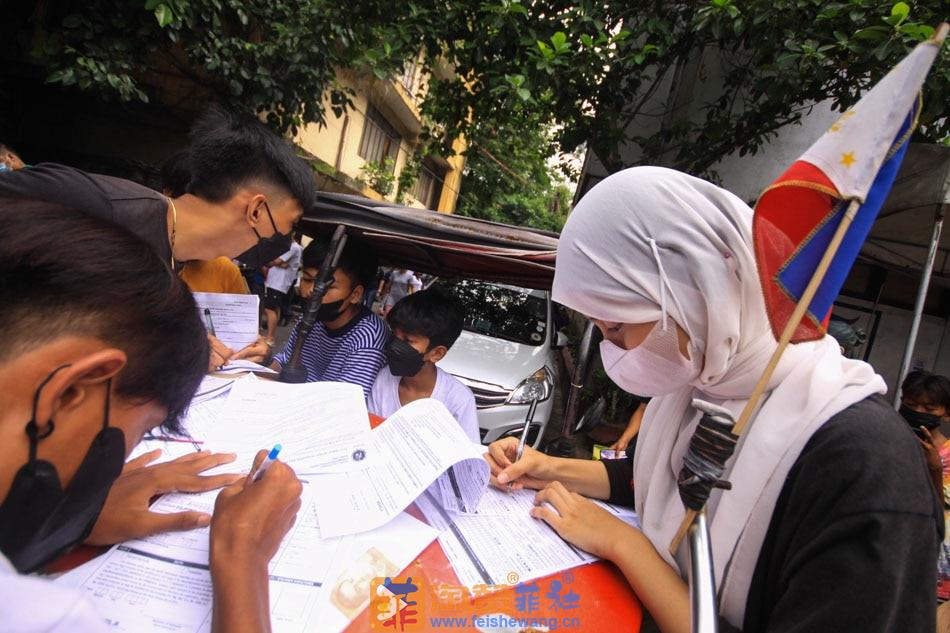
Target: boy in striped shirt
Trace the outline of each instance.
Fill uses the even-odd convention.
[[[377,375],[386,362],[385,349],[390,331],[381,319],[363,306],[363,295],[376,278],[377,258],[367,245],[351,236],[345,245],[333,277],[333,283],[327,291],[317,314],[317,321],[304,343],[301,352],[302,365],[306,369],[308,382],[327,381],[347,382],[360,385],[367,398]],[[304,249],[301,261],[302,275],[299,287],[300,295],[309,299],[327,247],[327,242],[314,240]],[[283,351],[274,357],[271,368],[280,371],[291,355],[296,339],[296,329],[289,339]]]

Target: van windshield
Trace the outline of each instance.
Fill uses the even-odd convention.
[[[542,345],[547,337],[547,319],[546,298],[543,292],[511,286],[462,279],[458,280],[438,280],[436,286],[459,299],[465,314],[464,328],[472,332],[534,346]]]

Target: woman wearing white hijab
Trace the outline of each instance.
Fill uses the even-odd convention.
[[[492,444],[489,455],[495,485],[540,488],[533,515],[548,522],[568,541],[616,563],[664,633],[690,630],[684,546],[672,557],[667,549],[685,513],[675,481],[700,414],[690,404],[697,397],[728,409],[737,417],[777,345],[768,323],[751,243],[752,211],[737,197],[707,182],[668,169],[643,167],[616,173],[592,189],[574,209],[560,237],[552,298],[594,320],[604,335],[601,352],[606,372],[623,389],[652,399],[644,416],[633,463],[557,459],[530,450],[513,465],[516,441],[510,438]],[[828,338],[788,347],[770,383],[767,396],[725,470],[731,491],[714,490],[707,506],[723,630],[934,630],[934,583],[940,512],[920,449],[906,425],[881,397],[886,385],[866,363],[843,358],[836,343]],[[641,533],[579,495],[634,503],[642,523]]]

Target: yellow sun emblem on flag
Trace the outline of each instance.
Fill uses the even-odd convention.
[[[855,114],[855,110],[847,110],[829,129],[829,133],[837,132],[841,130],[844,123]]]

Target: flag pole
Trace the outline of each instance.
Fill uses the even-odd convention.
[[[740,436],[753,416],[782,355],[787,347],[811,303],[845,236],[852,223],[861,204],[859,200],[852,200],[828,246],[786,325],[779,339],[777,348],[773,353],[763,373],[756,384],[732,431],[736,436]],[[686,514],[670,546],[670,554],[674,555],[687,531],[699,512],[688,508]]]

